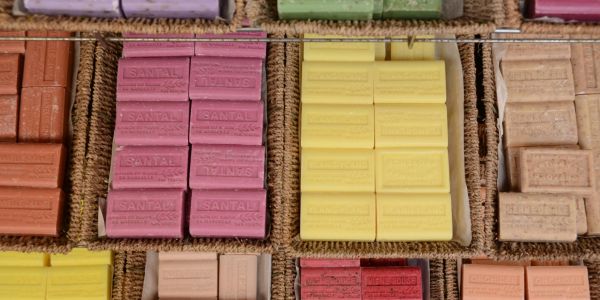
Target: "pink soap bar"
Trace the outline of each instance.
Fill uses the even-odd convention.
[[[231,237],[265,239],[266,217],[266,191],[264,190],[192,190],[189,226],[190,234],[195,237]]]
[[[188,145],[188,139],[189,101],[184,102],[117,102],[117,109],[115,131],[115,143],[120,146],[131,145],[150,145],[181,146]]]
[[[122,53],[123,57],[169,57],[192,56],[194,55],[194,42],[123,42],[123,49]],[[124,38],[194,38],[194,34],[143,34],[125,33]]]
[[[188,159],[188,146],[127,146],[125,147],[117,147],[113,154],[112,177],[112,187],[115,189],[132,188],[170,188],[187,189]]]
[[[214,56],[237,57],[251,57],[264,59],[266,55],[266,42],[195,42],[195,56]],[[235,32],[237,33],[215,34],[204,34],[196,36],[200,38],[266,38],[267,36],[266,32]]]
[[[301,285],[301,300],[314,300],[325,299],[336,300],[361,299],[361,267],[353,267],[351,268],[305,268],[301,269],[300,277]]]
[[[190,86],[189,95],[192,100],[231,100],[258,101],[261,99],[262,75],[262,60],[257,58],[206,57],[193,57],[191,64]]]
[[[117,86],[117,101],[188,101],[188,96],[190,63],[190,59],[186,57],[177,57],[173,58],[122,58],[119,62]]]
[[[217,145],[193,145],[192,150],[190,166],[189,185],[191,189],[262,189],[264,185],[265,153],[265,148],[261,146]]]
[[[324,259],[304,258],[300,258],[300,268],[316,268],[337,267],[341,268],[348,267],[360,267],[361,263],[360,259]]]
[[[263,102],[223,101],[193,101],[190,123],[190,131],[189,142],[192,144],[227,144],[250,145],[262,145],[263,133]]]
[[[362,268],[362,299],[367,300],[381,300],[388,299],[390,300],[399,299],[422,300],[423,298],[421,269],[417,267],[386,267],[382,268]]]
[[[145,237],[168,238],[183,238],[183,231],[184,215],[183,217],[185,195],[183,190],[173,189],[149,189],[147,190],[113,190],[109,191],[107,199],[106,226],[106,232],[108,237],[115,238],[121,238],[128,237],[132,238]]]

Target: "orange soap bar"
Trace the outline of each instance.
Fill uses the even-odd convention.
[[[556,300],[560,299],[579,300],[590,300],[590,291],[587,266],[533,266],[531,267],[526,267],[527,289],[527,300]]]
[[[19,142],[52,143],[62,143],[66,134],[68,115],[68,107],[65,88],[59,87],[33,87],[31,88],[23,88],[21,98],[19,117],[18,138]]]
[[[51,189],[19,188],[9,187],[0,187],[0,234],[9,235],[23,235],[56,236],[59,234],[61,220],[64,195],[61,189],[57,188]]]
[[[65,167],[66,153],[65,147],[61,144],[0,144],[0,186],[32,187],[41,188],[56,188],[62,185]]]
[[[480,265],[482,264],[464,264],[462,272],[462,300],[521,300],[525,299],[525,283],[524,268],[520,266]]]
[[[0,53],[25,53],[25,41],[0,41]],[[0,31],[0,36],[5,37],[24,37],[26,33],[23,31]]]
[[[21,58],[19,54],[0,54],[0,94],[11,95],[18,94],[20,77],[21,62]]]
[[[23,80],[22,87],[68,87],[70,82],[72,47],[71,42],[65,41],[28,41],[26,45]],[[72,35],[67,32],[28,32],[28,36],[33,37],[69,37]]]
[[[0,142],[16,142],[17,132],[17,126],[19,99],[18,95],[0,95]]]

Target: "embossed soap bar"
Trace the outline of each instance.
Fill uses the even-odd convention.
[[[259,101],[262,95],[263,61],[259,58],[225,57],[207,57],[197,56],[192,58],[191,65],[190,84],[189,95],[192,100],[230,100]]]
[[[375,195],[371,193],[311,193],[303,192],[301,198],[300,235],[303,240],[355,241],[374,241],[376,230],[376,208]]]
[[[362,277],[362,300],[369,300],[404,299],[419,300],[423,299],[423,287],[422,282],[421,269],[417,267],[385,267],[383,268],[363,268],[361,273]]]
[[[133,237],[131,238],[144,237],[183,238],[184,208],[184,200],[185,194],[183,190],[175,189],[159,189],[137,190],[126,189],[128,190],[113,190],[109,191],[107,199],[106,224],[106,232],[108,237],[114,238]]]
[[[218,262],[216,253],[178,252],[159,252],[158,279],[158,295],[160,299],[217,299],[218,289]]]
[[[4,251],[0,253],[0,268],[9,267],[40,267],[49,266],[49,255],[45,253],[39,252],[31,252],[27,253],[14,251]]]
[[[195,237],[233,237],[263,239],[265,236],[266,220],[266,190],[261,190],[192,190],[189,222],[190,234]]]
[[[77,300],[81,299],[100,300],[110,300],[112,288],[112,267],[108,265],[96,265],[94,266],[71,266],[53,267],[48,269],[48,276],[46,300]]]
[[[255,300],[257,299],[257,275],[258,263],[257,255],[241,255],[228,254],[219,256],[219,299],[228,300],[240,299]]]
[[[575,85],[575,92],[578,94],[595,94],[600,93],[600,46],[593,44],[574,43],[570,45],[572,53],[571,63],[573,68]],[[578,36],[575,38],[590,38],[586,36]]]
[[[0,44],[0,53],[25,53],[25,41],[2,41]],[[22,37],[26,36],[26,31],[0,31],[0,36],[7,37]]]
[[[571,59],[571,45],[566,43],[506,43],[506,51],[502,58],[503,61],[514,60],[534,61],[543,60],[567,60]],[[520,33],[516,34],[503,34],[498,36],[498,38],[505,39],[538,39],[542,38],[547,39],[568,39],[569,35],[551,34],[529,34]]]
[[[73,44],[68,41],[27,41],[26,46],[22,87],[69,87],[71,83],[71,72],[72,64],[71,60],[73,52]],[[66,32],[55,32],[51,31],[35,32],[27,32],[28,37],[70,37],[72,33]]]
[[[57,236],[60,232],[62,221],[62,213],[64,201],[64,195],[61,189],[56,188],[48,189],[27,188],[5,187],[0,187],[0,233],[7,235]]]
[[[303,53],[304,61],[321,61],[326,62],[341,61],[352,62],[361,61],[370,62],[375,61],[376,52],[375,47],[376,43],[360,42],[330,42],[304,42]],[[305,39],[332,39],[355,38],[365,38],[363,37],[348,37],[336,35],[303,34]]]
[[[356,148],[373,149],[374,145],[374,110],[373,105],[344,105],[322,104],[302,104],[301,121],[301,146],[315,148]]]
[[[32,88],[22,88],[19,116],[18,138],[19,142],[44,143],[63,143],[67,135],[70,105],[66,95],[65,88],[59,87],[32,87]]]
[[[169,57],[194,56],[194,42],[123,42],[123,57]],[[124,38],[162,38],[189,39],[194,38],[194,34],[147,34],[125,33],[123,35]]]
[[[361,0],[359,1],[353,0],[277,0],[277,7],[280,19],[296,19],[327,20],[370,20],[373,18],[374,0]]]
[[[215,19],[219,16],[220,4],[220,0],[192,0],[183,2],[176,0],[154,0],[150,1],[144,0],[121,0],[122,10],[126,18],[156,18],[207,19]]]
[[[143,145],[188,146],[189,108],[191,103],[187,102],[117,102],[116,122],[114,136],[115,144],[119,146],[134,145]]]
[[[33,267],[12,266],[8,267],[0,267],[0,282],[2,282],[2,287],[0,290],[0,298],[4,299],[19,300],[46,300],[47,274],[49,268],[43,267]]]
[[[113,157],[112,174],[112,187],[116,189],[129,188],[174,188],[183,189],[187,188],[188,166],[188,146],[127,146],[123,147],[116,147]]]
[[[420,61],[425,60],[432,60],[436,59],[436,44],[431,42],[415,42],[410,48],[408,42],[392,42],[391,45],[391,60],[416,60]],[[415,37],[419,39],[435,38],[435,36],[429,35],[420,35]],[[407,36],[397,36],[394,38],[407,38]]]
[[[15,95],[19,93],[20,84],[21,66],[21,56],[18,54],[0,54],[0,94]]]
[[[301,155],[301,192],[375,192],[375,162],[373,150],[327,149],[313,149],[303,148]]]
[[[373,63],[361,62],[312,62],[304,61],[302,68],[302,75],[301,98],[302,103],[327,104],[373,104],[373,88],[374,72]]]
[[[113,265],[113,256],[111,251],[92,251],[85,248],[73,248],[69,253],[65,254],[51,254],[51,266],[74,266],[97,265]]]
[[[305,300],[331,299],[332,300],[361,300],[361,268],[357,267],[337,268],[328,268],[303,268],[300,273],[301,299]]]
[[[326,268],[330,267],[332,268],[336,267],[340,268],[359,267],[361,266],[361,259],[329,259],[307,258],[299,258],[299,264],[301,268]]]
[[[19,96],[15,94],[16,95],[0,95],[0,142],[16,142],[17,134],[18,107],[19,105]]]
[[[42,1],[32,0],[24,0],[23,3],[24,7],[29,13],[34,14],[53,15],[84,16],[94,17],[115,18],[121,17],[120,0],[80,0],[76,1],[64,0],[46,0]]]
[[[503,241],[561,241],[570,242],[575,241],[577,237],[576,213],[576,196],[567,194],[558,194],[508,193],[500,193],[499,200],[499,239]]]
[[[187,57],[161,57],[159,58],[122,58],[119,62],[116,97],[118,101],[186,101],[189,99],[188,94],[190,67],[190,59]]]
[[[446,89],[445,62],[441,60],[434,60],[432,61],[395,61],[375,62],[374,97],[375,104],[382,103],[446,103]]]
[[[255,102],[243,101],[210,101],[192,101],[192,107],[191,111],[189,141],[192,144],[226,144],[249,145],[262,145],[263,137],[264,115],[264,107],[263,102],[259,101]]]
[[[585,198],[586,211],[587,225],[587,234],[597,236],[595,235],[600,235],[600,198],[599,193],[594,193],[593,195]]]
[[[448,147],[448,127],[446,106],[443,104],[375,104],[375,148],[400,147]]]
[[[590,290],[588,272],[587,266],[532,266],[526,267],[527,287],[527,300],[534,300],[561,299],[578,300],[590,300]]]
[[[195,56],[213,56],[217,57],[221,56],[230,57],[247,57],[264,59],[266,56],[266,42],[195,42]],[[197,35],[198,38],[229,38],[233,39],[238,38],[245,38],[262,39],[267,38],[267,33],[260,31],[252,32],[240,32],[220,34],[205,34]]]
[[[578,95],[575,100],[577,124],[578,129],[579,143],[582,149],[600,149],[600,135],[598,134],[600,131],[600,95]],[[599,162],[594,162],[598,165]]]
[[[406,0],[383,0],[383,19],[437,19],[441,17],[442,11],[442,0],[422,0],[418,1]]]
[[[519,266],[484,265],[478,264],[463,264],[462,269],[462,300],[521,300],[525,299],[525,281],[524,268]]]
[[[65,147],[61,144],[7,144],[0,144],[0,186],[34,187],[35,188],[56,188],[62,186],[65,167],[66,153]]]
[[[570,101],[574,100],[575,91],[574,87],[573,72],[570,60],[547,60],[525,61],[503,61],[501,65],[503,75],[507,89],[507,102],[537,102],[560,101]]]

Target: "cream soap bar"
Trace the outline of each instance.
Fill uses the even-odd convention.
[[[376,43],[360,42],[330,42],[304,42],[304,46],[303,51],[304,61],[322,61],[326,62],[339,61],[367,61],[375,61],[376,51]],[[344,36],[330,35],[305,34],[304,39],[338,39],[349,38]],[[363,37],[349,37],[352,38],[365,38]]]
[[[301,97],[302,103],[331,104],[373,104],[373,86],[374,75],[373,63],[363,62],[316,62],[304,61],[302,69],[302,80]]]
[[[375,62],[374,95],[374,103],[446,103],[446,87],[445,62],[440,60],[432,61],[395,61]]]
[[[377,104],[375,107],[375,148],[394,147],[448,147],[448,139],[447,111],[445,104]]]
[[[372,149],[374,146],[374,110],[373,105],[341,105],[319,104],[303,104],[301,116],[301,147],[324,148],[363,148]]]
[[[320,149],[303,149],[301,163],[301,192],[375,192],[375,164],[372,150]]]

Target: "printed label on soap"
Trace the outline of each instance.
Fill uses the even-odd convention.
[[[448,154],[446,149],[408,149],[386,150],[376,150],[376,154],[377,192],[403,192],[426,193],[449,193],[449,179]]]
[[[577,118],[575,112],[575,108],[572,102],[563,102],[555,103],[509,103],[506,105],[504,126],[506,138],[507,147],[526,146],[561,145],[577,144]]]
[[[226,100],[249,101],[258,101],[261,99],[262,85],[262,60],[257,58],[208,57],[193,57],[191,65],[190,88],[190,98],[193,100]]]
[[[573,72],[570,60],[546,60],[542,61],[502,61],[502,72],[507,88],[507,102],[536,102],[559,101],[573,101],[575,93],[574,89]]]
[[[466,264],[463,267],[463,287],[462,291],[464,300],[478,300],[486,298],[521,299],[525,299],[525,279],[523,266],[509,266]]]
[[[389,61],[385,62],[375,62],[374,97],[374,103],[446,103],[446,82],[445,65],[444,61],[398,61],[392,62]]]
[[[373,104],[373,80],[374,76],[372,63],[351,62],[312,62],[304,61],[302,68],[302,75],[301,98],[302,103],[327,104]]]
[[[60,144],[0,144],[0,168],[2,171],[0,175],[0,186],[13,186],[47,188],[55,188],[60,186],[62,182],[64,167],[64,147]]]
[[[263,102],[217,101],[193,101],[190,122],[190,137],[189,139],[191,144],[226,144],[249,145],[261,145],[263,138],[264,111]]]
[[[119,65],[117,85],[117,101],[188,101],[188,95],[190,62],[189,58],[183,57],[175,58],[123,58],[119,61]]]
[[[301,188],[302,192],[337,191],[373,192],[375,189],[375,165],[372,150],[345,150],[309,149],[302,149],[301,164]]]
[[[447,147],[448,143],[447,114],[445,104],[379,104],[375,106],[375,142],[377,148],[384,147]]]
[[[390,267],[386,268],[366,268],[362,270],[362,291],[363,299],[421,299],[422,295],[422,278],[420,269],[415,267]]]
[[[301,137],[301,147],[326,148],[365,148],[372,149],[374,145],[374,113],[372,105],[346,105],[302,104]]]

